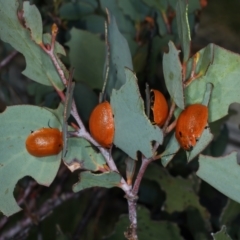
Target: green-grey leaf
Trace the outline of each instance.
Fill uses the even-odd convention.
[[[73,185],[73,191],[76,192],[80,191],[87,188],[94,187],[103,187],[107,188],[118,187],[120,183],[121,179],[121,175],[119,173],[115,172],[107,172],[99,174],[95,174],[88,171],[84,171],[86,172],[81,172],[79,176],[80,181]]]
[[[100,0],[101,7],[104,12],[105,12],[107,8],[111,13],[114,13],[114,17],[115,16],[118,28],[122,34],[130,34],[133,36],[134,31],[135,33],[135,28],[134,23],[130,18],[125,16],[124,13],[120,7],[118,1]],[[141,4],[140,2],[139,4]]]
[[[203,98],[202,105],[207,106],[208,106],[210,101],[213,88],[213,84],[211,83],[207,83],[206,86],[206,90]]]
[[[228,235],[226,229],[227,231],[226,226],[222,226],[221,230],[219,232],[215,233],[212,234],[214,240],[231,240],[231,237]]]
[[[175,135],[174,133],[171,137],[170,141],[169,142],[166,147],[166,149],[162,154],[161,161],[163,166],[166,167],[168,164],[173,158],[177,152],[179,150],[180,146],[175,136]]]
[[[198,154],[202,152],[213,139],[214,136],[213,135],[210,131],[210,128],[205,128],[199,140],[192,150],[188,152],[187,151],[187,156],[188,162],[189,162],[195,158]]]
[[[129,17],[131,19],[133,23],[138,24],[145,19],[145,17],[150,15],[152,10],[151,7],[150,7],[146,5],[141,1],[137,1],[137,5],[136,3],[136,0],[117,0],[116,2],[123,13],[125,13],[124,14],[127,21]],[[119,15],[116,15],[115,12],[117,12],[108,7],[112,12],[114,12],[116,18],[118,22],[118,19]],[[121,30],[122,30],[120,26],[119,26]],[[112,2],[114,2],[113,0]],[[126,17],[127,15],[127,19]],[[126,26],[125,27],[126,29]],[[132,37],[132,34],[131,35]]]
[[[154,140],[161,144],[163,140],[163,135],[161,130],[157,126],[153,126],[145,114],[144,105],[143,101],[139,92],[137,81],[136,77],[132,71],[128,69],[125,69],[126,75],[126,82],[118,91],[114,89],[111,98],[111,105],[113,109],[115,126],[114,144],[128,154],[131,158],[136,159],[137,151],[141,151],[145,157],[149,158],[154,155],[151,141]]]
[[[66,52],[63,46],[57,42],[55,42],[54,49],[55,52],[64,56],[66,56]],[[43,36],[43,40],[44,44],[51,44],[51,34],[48,33],[44,33]]]
[[[62,158],[64,158],[68,149],[68,132],[67,134],[68,126],[68,122],[67,122],[70,116],[71,111],[72,107],[73,97],[73,93],[75,85],[75,82],[72,82],[72,76],[71,76],[67,83],[67,89],[65,95],[64,110],[63,117],[62,134],[63,143]],[[73,72],[72,73],[73,75]]]
[[[169,44],[169,51],[168,53],[164,53],[163,58],[163,72],[165,80],[166,86],[170,95],[173,99],[173,100],[179,108],[184,109],[185,106],[184,101],[183,89],[182,76],[182,70],[181,63],[179,59],[179,52],[176,48],[172,41],[170,41]]]
[[[202,49],[198,52],[192,57],[188,60],[187,65],[187,78],[190,78],[191,70],[192,72],[193,60],[197,58],[196,64],[195,75],[199,76],[198,77],[198,80],[200,80],[199,78],[204,75],[205,75],[210,65],[213,61],[214,52],[213,51],[214,48],[212,47],[215,45],[209,44],[208,46]],[[196,55],[197,53],[197,56]]]
[[[117,1],[117,2],[119,6],[123,12],[123,13],[129,17],[135,22],[141,22],[139,21],[143,20],[141,15],[140,14],[137,10],[136,8],[139,3],[137,4],[136,5],[133,1],[129,0],[119,0],[121,1]]]
[[[167,0],[161,0],[163,1],[155,0],[142,0],[146,5],[151,7],[154,8],[158,9],[160,12],[165,11],[167,10],[168,4]]]
[[[104,168],[103,165],[106,164],[105,160],[102,155],[102,154],[96,152],[92,147],[89,142],[82,138],[70,138],[68,141],[68,150],[65,157],[63,159],[66,164],[68,167],[72,172],[78,169],[83,169],[87,170],[96,171],[101,170],[99,169]]]
[[[76,29],[75,27],[70,31],[71,37],[70,41],[65,45],[68,45],[70,49],[69,56],[71,64],[75,69],[74,76],[76,80],[81,81],[93,88],[102,89],[103,79],[102,73],[104,65],[104,59],[105,53],[104,42],[100,40],[99,36],[95,34],[82,30]]]
[[[157,22],[160,35],[162,36],[166,35],[167,31],[167,27],[165,22],[163,16],[162,12],[159,12],[158,10],[157,18]]]
[[[216,158],[210,157],[208,156],[200,155],[199,160],[199,169],[196,174],[202,179],[211,185],[219,191],[235,201],[240,202],[240,187],[239,183],[240,179],[240,167],[237,161],[237,152],[233,152],[227,156]]]
[[[197,9],[201,9],[200,2],[199,0],[190,0],[192,1],[188,1],[189,6],[188,8],[188,12],[191,13],[195,12]],[[169,5],[172,7],[174,8],[172,9],[176,9],[176,5],[178,1],[179,0],[168,0]]]
[[[200,204],[198,196],[194,190],[194,182],[190,179],[186,179],[179,177],[172,177],[165,169],[160,167],[155,164],[151,164],[145,172],[144,177],[151,180],[156,181],[160,186],[166,193],[165,210],[171,214],[176,211],[180,212],[186,210],[189,206],[194,207],[198,209],[202,217],[202,218],[206,220],[206,224],[208,225],[209,214],[207,210]]]
[[[0,116],[0,150],[1,154],[0,163],[0,209],[4,215],[9,216],[21,210],[17,204],[13,196],[13,191],[18,180],[26,176],[31,176],[40,184],[47,186],[49,186],[55,177],[59,167],[61,159],[61,153],[55,156],[43,157],[35,157],[29,154],[26,149],[25,142],[29,134],[33,131],[44,127],[48,127],[49,120],[52,128],[60,128],[60,123],[55,115],[50,111],[44,108],[27,105],[23,105],[19,106],[8,107]]]
[[[59,10],[59,14],[61,18],[63,18],[67,20],[76,20],[80,18],[84,15],[92,13],[94,10],[93,6],[90,5],[90,4],[83,2],[70,2],[62,4]]]
[[[206,228],[204,220],[197,209],[195,208],[192,207],[188,208],[186,212],[187,218],[187,225],[188,231],[190,231],[192,235],[194,240],[204,240],[208,239],[209,231],[209,230],[211,230]]]
[[[28,84],[27,87],[28,94],[31,96],[33,96],[35,104],[38,105],[40,105],[42,102],[45,96],[46,95],[54,91],[54,88],[50,86],[43,85],[36,82],[32,82]]]
[[[180,231],[176,224],[172,223],[168,221],[154,221],[150,219],[150,214],[148,210],[142,207],[138,207],[137,211],[138,233],[139,240],[144,240],[149,239],[153,240],[157,239],[170,240],[184,240],[181,236]],[[127,228],[129,225],[129,220],[128,215],[122,215],[116,225],[114,233],[110,236],[103,239],[114,240],[120,240],[124,239],[124,232],[126,232]]]
[[[105,18],[102,16],[96,14],[93,14],[85,16],[81,19],[84,21],[84,25],[85,25],[87,30],[93,33],[98,34],[104,34],[105,30],[104,24],[105,22]]]
[[[64,111],[64,121],[67,121],[69,117],[71,112],[73,99],[73,95],[75,84],[75,82],[72,82],[72,79],[69,79],[67,83],[67,89],[65,94]]]
[[[148,54],[148,45],[146,44],[141,46],[137,49],[137,50],[133,58],[133,62],[134,70],[136,73],[142,72],[145,66],[146,66],[146,62],[148,59],[147,60]]]
[[[194,80],[188,87],[185,91],[186,103],[189,104],[198,103],[202,101],[203,96],[206,87],[206,83],[210,82],[214,86],[209,106],[209,117],[208,121],[211,122],[215,121],[223,117],[228,114],[228,109],[230,104],[234,102],[240,102],[239,85],[240,67],[240,56],[222,48],[213,44],[213,62],[208,68],[206,74],[199,79]]]
[[[54,115],[58,120],[58,122],[62,122],[62,120],[64,112],[64,107],[62,103],[60,103],[58,107],[59,108],[54,109],[48,108],[46,108],[47,110],[54,114]],[[49,120],[48,122],[48,126],[49,125],[52,127],[52,120]],[[56,124],[55,121],[53,124]]]
[[[81,117],[81,118],[85,125],[87,125],[90,115],[95,106],[98,104],[98,98],[96,94],[90,87],[83,83],[79,82],[77,83],[76,83],[74,91],[74,98],[77,108],[78,112]],[[87,102],[86,100],[87,98]]]
[[[36,42],[31,39],[30,32],[27,28],[25,28],[21,25],[17,15],[19,4],[14,0],[10,0],[6,1],[4,0],[0,0],[0,38],[4,41],[12,45],[12,47],[23,54],[26,60],[26,68],[23,72],[23,74],[33,80],[42,84],[51,86],[53,82],[59,90],[63,90],[64,86],[60,78],[52,61],[48,55],[44,52]]]
[[[178,33],[179,37],[183,52],[183,62],[185,62],[188,60],[190,53],[190,47],[191,37],[188,20],[188,14],[187,16],[188,9],[188,5],[186,0],[178,0],[176,9],[176,13],[177,23]]]
[[[23,1],[23,16],[25,20],[25,25],[26,23],[27,28],[29,28],[31,32],[31,36],[34,41],[38,44],[42,43],[42,19],[40,13],[35,5],[30,5],[30,3],[25,1],[24,3]]]
[[[128,44],[126,40],[119,31],[118,28],[115,18],[110,12],[106,12],[108,13],[108,23],[107,27],[108,31],[107,36],[108,46],[109,44],[107,51],[110,51],[109,52],[106,57],[106,71],[108,67],[109,68],[108,77],[106,80],[106,86],[104,92],[108,97],[111,95],[112,89],[119,89],[125,82],[126,81],[125,70],[124,68],[126,67],[132,70],[133,69],[131,53]],[[105,70],[105,74],[106,76],[106,72]]]
[[[240,212],[240,204],[237,202],[230,199],[228,199],[228,201],[221,214],[220,218],[220,222],[223,226],[223,224],[231,225],[232,220],[233,221],[239,216]]]
[[[63,121],[62,128],[62,132],[63,148],[61,157],[63,160],[66,155],[68,148],[68,123],[65,121]]]

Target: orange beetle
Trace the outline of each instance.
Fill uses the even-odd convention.
[[[155,123],[160,127],[162,127],[166,120],[168,115],[168,105],[166,100],[164,96],[160,91],[156,90],[151,90],[151,93],[152,91],[154,95],[153,104],[151,107],[153,114],[153,119],[154,123]]]
[[[208,108],[205,106],[201,104],[192,104],[194,105],[190,105],[183,110],[179,116],[176,125],[175,135],[180,145],[184,150],[189,151],[196,145],[196,143],[202,134],[204,130],[207,125],[208,115]]]
[[[58,155],[56,154],[60,153],[63,148],[62,133],[59,129],[55,128],[42,128],[35,131],[34,131],[27,137],[26,142],[26,148],[29,154],[36,157],[44,157],[54,155]]]
[[[108,148],[110,148],[113,142],[114,132],[114,121],[111,106],[106,100],[105,102],[99,104],[95,107],[90,116],[89,123],[90,132],[93,138],[102,146]]]

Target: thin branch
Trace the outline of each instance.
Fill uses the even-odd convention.
[[[8,64],[9,64],[12,59],[19,53],[18,51],[14,51],[12,52],[5,58],[0,62],[0,70]]]
[[[99,204],[103,198],[106,194],[107,190],[105,189],[94,189],[93,192],[91,199],[93,200],[90,202],[89,203],[87,208],[85,211],[83,218],[79,224],[79,225],[75,231],[75,233],[73,239],[80,239],[80,237],[81,233],[89,221],[91,217],[96,211],[98,207]]]
[[[199,60],[200,54],[198,53],[196,53],[193,58],[192,67],[190,77],[189,79],[185,81],[185,79],[183,79],[184,81],[184,88],[186,88],[189,84],[190,86],[191,82],[198,78],[202,76],[202,73],[200,73],[196,74],[196,71],[197,63]]]
[[[167,128],[165,131],[165,134],[167,134],[172,131],[175,127],[177,122],[177,119],[175,119]]]
[[[164,22],[166,26],[167,30],[168,33],[171,34],[171,29],[170,24],[165,12],[163,11],[162,10],[161,14]]]
[[[72,198],[77,197],[81,194],[80,193],[76,194],[77,193],[65,193],[60,196],[54,199],[54,201],[50,200],[47,200],[36,214],[37,215],[40,222],[46,218],[52,211],[64,202],[68,201]],[[14,227],[2,233],[1,232],[0,240],[11,239],[19,239],[18,236],[24,232],[28,232],[30,228],[34,225],[31,218],[29,217],[28,217],[23,219],[16,224],[15,223]]]
[[[166,131],[168,127],[170,120],[171,120],[176,107],[176,105],[174,101],[172,99],[172,102],[169,112],[167,119],[164,125],[162,131],[163,129],[164,137],[166,135]]]
[[[134,183],[133,190],[132,188],[132,193],[134,196],[138,194],[139,187],[144,174],[146,170],[148,165],[149,165],[152,160],[152,158],[145,158],[143,155],[142,159],[142,163],[136,179]]]
[[[73,99],[71,113],[77,122],[80,128],[74,135],[84,138],[94,145],[99,148],[99,150],[102,154],[106,161],[111,171],[119,172],[113,159],[110,152],[106,148],[98,147],[99,145],[92,137],[88,132],[85,127],[78,113],[75,102]],[[131,225],[129,229],[131,230],[131,235],[133,240],[138,240],[136,231],[137,227],[136,208],[136,203],[137,199],[136,194],[131,193],[131,186],[129,186],[124,178],[122,177],[119,185],[126,194],[127,199],[128,197],[129,210],[129,214]],[[52,36],[51,45],[50,49],[42,44],[39,46],[48,54],[52,61],[62,81],[65,86],[67,85],[67,80],[61,67],[54,53],[54,48],[57,32],[57,26],[53,24],[52,31]],[[64,94],[55,87],[56,90],[64,103],[65,100]],[[139,191],[137,186],[135,191]],[[138,184],[140,184],[141,179],[140,179]]]
[[[138,196],[137,195],[139,190],[140,184],[148,165],[154,160],[151,158],[145,158],[143,155],[142,157],[142,163],[136,179],[134,183],[133,190],[132,188],[131,193],[125,196],[127,198],[128,204],[129,214],[130,226],[125,233],[125,237],[130,240],[136,240],[138,239],[137,232],[137,214],[136,209]]]

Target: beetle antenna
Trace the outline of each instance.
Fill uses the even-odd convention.
[[[53,128],[50,126],[50,120],[49,118],[48,124],[49,128]]]

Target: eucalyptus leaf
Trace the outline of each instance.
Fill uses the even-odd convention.
[[[138,234],[139,240],[144,240],[149,239],[156,240],[154,239],[175,240],[184,240],[181,236],[180,231],[176,224],[168,221],[154,221],[150,219],[150,215],[148,210],[142,207],[138,207],[137,211],[138,221],[137,219],[138,225]],[[124,239],[124,231],[125,233],[129,224],[129,219],[127,215],[122,215],[124,216],[120,217],[119,221],[116,225],[114,233],[108,237],[107,237],[103,239],[112,240],[120,240]]]
[[[207,54],[209,56],[206,61],[209,62],[210,59],[213,59],[212,64],[208,68],[206,74],[199,78],[193,81],[185,90],[185,99],[187,104],[198,103],[202,101],[202,98],[205,91],[206,83],[212,83],[214,87],[213,90],[209,106],[209,117],[208,121],[211,122],[215,121],[227,115],[229,106],[231,103],[236,102],[240,103],[239,84],[238,78],[240,74],[240,56],[211,43],[207,48],[213,49]],[[213,51],[213,58],[211,54],[211,51]]]
[[[213,139],[214,136],[213,135],[210,131],[210,129],[208,126],[203,132],[200,138],[197,143],[191,151],[187,152],[187,156],[188,162],[189,162],[195,158],[198,154],[202,152]]]
[[[151,142],[155,140],[156,141],[161,144],[163,140],[163,134],[160,128],[153,126],[145,114],[144,104],[138,89],[137,81],[136,77],[132,71],[128,69],[125,69],[126,75],[126,83],[118,90],[113,90],[111,98],[111,105],[113,110],[115,126],[114,144],[121,149],[126,153],[133,159],[137,159],[137,150],[143,153],[145,157],[149,158],[154,155],[152,144]]]
[[[164,11],[166,11],[168,6],[168,1],[166,0],[160,0],[162,1],[156,0],[142,0],[146,5],[152,8],[157,9],[161,12]]]
[[[57,155],[45,157],[35,157],[29,154],[26,149],[25,142],[27,138],[31,133],[31,131],[37,130],[44,127],[48,128],[48,122],[54,128],[59,128],[61,127],[59,119],[57,115],[45,108],[27,105],[8,107],[0,116],[0,150],[1,154],[0,165],[0,209],[4,215],[9,216],[21,210],[14,198],[13,191],[18,180],[26,176],[31,176],[40,184],[47,186],[49,186],[54,179],[58,170],[61,160],[61,152]],[[58,109],[54,112],[57,113]]]
[[[14,0],[4,1],[6,0],[0,0],[0,36],[1,40],[9,43],[14,48],[18,51],[23,54],[26,60],[26,68],[23,72],[23,74],[33,80],[42,84],[50,86],[54,83],[55,86],[61,91],[64,87],[64,86],[58,73],[51,59],[33,39],[32,41],[30,30],[22,25],[19,20],[17,16],[18,9],[20,4]],[[35,21],[35,14],[30,13],[30,8],[27,15],[27,22]],[[40,33],[39,26],[35,29],[34,38],[39,42],[39,31]],[[34,26],[31,22],[31,28],[34,28]],[[34,12],[36,13],[36,8],[34,8]]]
[[[196,62],[196,67],[194,73],[194,74],[198,76],[198,80],[200,77],[205,75],[210,65],[211,65],[213,61],[214,51],[213,53],[214,47],[214,45],[210,44],[208,46],[202,49],[198,52],[192,57],[188,60],[187,65],[187,78],[190,78],[190,75],[192,70],[194,59]]]
[[[84,15],[86,15],[94,12],[94,7],[89,4],[85,2],[80,2],[81,1],[77,2],[69,2],[62,4],[59,10],[59,14],[61,18],[68,20],[76,20],[80,18]]]
[[[166,85],[168,91],[171,97],[176,104],[179,108],[184,109],[185,106],[184,101],[183,87],[182,76],[182,68],[181,63],[179,57],[179,52],[176,48],[172,41],[170,41],[169,44],[169,51],[168,53],[164,53],[163,58],[163,72]]]
[[[231,237],[228,235],[226,229],[227,231],[226,226],[222,226],[221,230],[219,232],[212,234],[214,240],[231,240]]]
[[[139,21],[143,20],[144,16],[141,16],[141,15],[137,8],[140,2],[137,4],[135,4],[134,0],[118,0],[117,2],[119,6],[123,12],[123,13],[129,17],[135,22],[141,22]]]
[[[93,14],[85,16],[82,19],[87,30],[93,33],[97,34],[101,34],[103,35],[105,31],[104,25],[105,21],[105,18],[102,16],[96,14]]]
[[[206,228],[204,220],[197,209],[192,207],[191,207],[186,210],[187,219],[187,226],[194,238],[194,240],[204,240],[208,239],[209,231],[209,230],[211,230]]]
[[[133,33],[135,33],[135,29],[134,22],[128,17],[126,17],[117,0],[110,0],[112,1],[106,0],[99,0],[101,7],[104,12],[108,9],[108,11],[114,14],[114,16],[116,19],[114,24],[117,24],[119,31],[123,34],[131,34],[133,37]]]
[[[31,36],[34,41],[38,44],[42,43],[42,30],[43,32],[42,25],[42,20],[41,15],[36,6],[34,5],[30,5],[30,2],[24,1],[23,4],[23,16],[25,20],[25,25],[26,23],[27,28],[29,28],[31,32]]]
[[[121,176],[119,173],[115,172],[106,172],[99,174],[95,174],[88,171],[84,171],[86,172],[81,172],[79,176],[80,181],[77,183],[73,185],[73,191],[76,192],[80,191],[87,188],[94,187],[102,187],[109,188],[116,187],[120,186]]]
[[[80,115],[83,122],[87,127],[88,125],[89,118],[91,113],[95,107],[99,102],[97,94],[88,86],[85,84],[81,82],[77,82],[75,86],[74,93],[74,98],[77,108],[79,115]],[[86,100],[87,98],[87,102]]]
[[[210,226],[209,219],[210,216],[206,208],[200,205],[199,199],[197,194],[194,190],[194,185],[193,181],[189,178],[190,179],[185,179],[181,177],[172,177],[165,169],[160,167],[155,164],[148,165],[148,167],[143,177],[150,180],[155,181],[159,184],[161,188],[166,194],[166,200],[164,206],[165,211],[171,214],[176,211],[181,212],[185,210],[189,207],[195,207],[199,212],[201,216],[205,221],[206,226]]]
[[[98,171],[104,168],[103,164],[106,164],[105,160],[101,153],[97,153],[88,141],[82,138],[70,138],[68,141],[68,149],[66,155],[63,159],[64,162],[67,166],[72,172],[77,170],[78,169],[82,169],[94,171]]]
[[[237,202],[240,202],[240,188],[239,184],[240,178],[240,167],[237,162],[237,152],[233,152],[226,156],[217,158],[201,155],[199,157],[199,168],[196,174],[202,179],[208,183],[219,191]]]
[[[223,224],[231,225],[232,221],[234,221],[239,216],[240,212],[240,204],[237,202],[230,199],[228,199],[228,201],[221,214],[220,218],[220,222],[223,226]]]
[[[104,42],[100,39],[98,35],[82,30],[77,29],[73,27],[71,31],[70,30],[71,37],[70,41],[66,44],[70,49],[69,56],[71,64],[75,69],[74,76],[77,81],[81,81],[93,88],[101,89],[103,84],[103,78],[102,73],[104,65],[104,56],[105,52],[104,47]]]
[[[188,58],[189,58],[190,52],[191,35],[188,21],[188,17],[187,13],[188,11],[188,7],[187,0],[178,0],[176,10],[177,25],[179,38],[180,40],[183,52],[183,62],[187,62]]]
[[[201,9],[200,2],[199,0],[190,0],[192,1],[188,1],[188,6],[189,4],[188,11],[190,13],[194,13],[196,10]],[[180,0],[168,0],[169,5],[174,9],[176,10],[177,1],[178,2]]]
[[[105,85],[105,89],[103,89],[104,93],[108,97],[111,95],[112,89],[118,89],[125,83],[126,79],[125,70],[124,68],[126,67],[132,70],[133,68],[131,55],[129,47],[127,42],[118,29],[118,27],[115,18],[111,13],[107,11],[108,16],[107,33],[107,51],[109,51],[106,57],[106,62],[105,64],[106,70],[104,74],[106,79]]]
[[[166,149],[162,154],[161,161],[163,166],[166,167],[170,161],[174,158],[175,154],[177,153],[180,148],[180,146],[175,136],[175,132],[171,137],[169,142],[168,143],[166,147]]]

